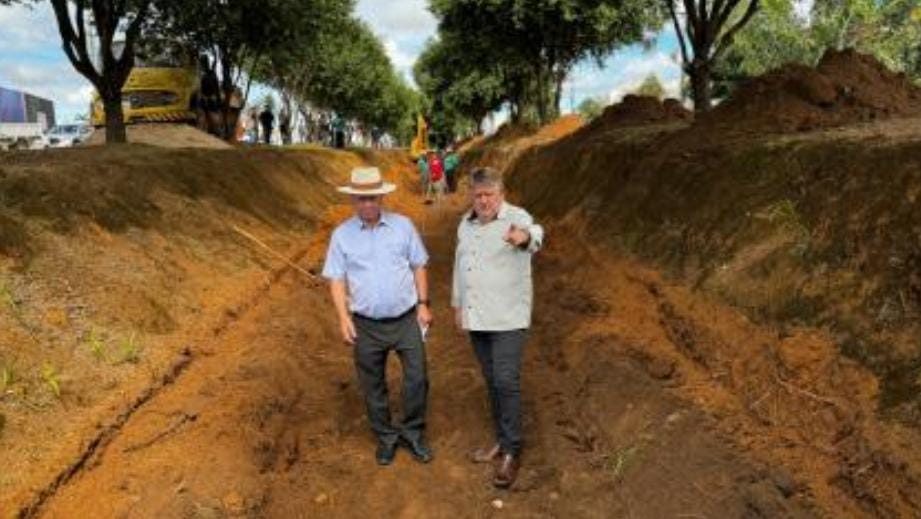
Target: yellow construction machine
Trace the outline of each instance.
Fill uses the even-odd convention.
[[[428,125],[422,114],[417,115],[417,133],[411,144],[410,154],[412,159],[416,160],[429,149]]]
[[[122,101],[124,119],[126,123],[144,122],[184,122],[195,123],[197,118],[195,106],[200,84],[198,67],[193,57],[183,55],[179,52],[164,51],[155,56],[139,56],[123,88]],[[103,103],[98,93],[94,93],[91,105],[91,123],[95,126],[105,126],[105,117]]]

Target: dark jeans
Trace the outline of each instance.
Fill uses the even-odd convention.
[[[474,350],[481,366],[486,385],[498,442],[504,454],[520,455],[522,445],[520,374],[523,350],[527,329],[496,332],[485,332],[471,331],[470,336]]]
[[[393,443],[402,435],[411,440],[421,439],[424,430],[427,405],[428,383],[425,351],[415,309],[400,317],[392,319],[375,320],[356,315],[353,319],[356,328],[357,338],[354,353],[358,377],[364,396],[371,428],[382,442]],[[403,371],[403,385],[402,389],[403,411],[402,423],[395,426],[391,420],[386,373],[387,354],[394,349],[399,357]]]

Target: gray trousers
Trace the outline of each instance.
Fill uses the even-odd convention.
[[[425,351],[415,309],[397,318],[377,320],[354,315],[353,320],[357,334],[354,356],[358,378],[365,400],[369,422],[380,441],[393,444],[401,435],[411,440],[421,439],[424,430],[427,405],[428,383]],[[401,362],[403,373],[402,395],[403,407],[402,424],[394,425],[391,419],[386,373],[387,356],[391,350],[395,350]]]
[[[519,456],[522,445],[521,409],[520,373],[523,351],[527,330],[491,332],[471,331],[470,336],[473,347],[480,364],[485,381],[495,427],[497,441],[503,453]]]

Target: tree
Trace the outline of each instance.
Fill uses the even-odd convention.
[[[448,34],[429,41],[414,66],[414,76],[417,84],[429,100],[428,112],[434,126],[451,133],[467,133],[471,130],[481,133],[483,119],[491,112],[498,109],[508,99],[504,92],[504,79],[501,66],[489,66],[488,57],[480,55],[479,49],[464,48],[461,41]]]
[[[816,61],[827,48],[842,49],[850,47],[874,55],[890,68],[901,70],[915,77],[921,76],[921,19],[921,0],[816,0],[813,6],[809,31],[814,56]]]
[[[689,76],[695,111],[701,112],[709,110],[712,105],[712,72],[722,56],[730,47],[736,34],[750,21],[759,8],[760,0],[682,0],[683,12],[676,5],[680,0],[665,0],[679,43],[684,72]],[[678,19],[681,13],[684,18],[684,24]]]
[[[171,39],[210,56],[221,86],[225,137],[233,133],[233,122],[229,116],[231,102],[244,77],[248,82],[253,78],[255,69],[263,65],[269,54],[295,56],[297,49],[310,47],[311,39],[324,28],[349,16],[353,7],[353,0],[155,0],[159,14],[155,30]],[[243,91],[244,102],[248,95],[248,86]]]
[[[589,56],[599,61],[619,46],[641,40],[647,27],[656,26],[659,20],[657,7],[643,0],[432,0],[431,9],[439,20],[439,33],[442,39],[457,38],[460,49],[487,47],[491,52],[481,65],[489,69],[498,68],[505,79],[506,93],[512,105],[512,117],[517,118],[530,109],[534,110],[537,122],[545,123],[558,116],[563,82],[576,62]]]
[[[665,96],[665,89],[658,77],[655,73],[650,73],[644,80],[635,92],[638,95],[653,97],[662,100]]]
[[[410,125],[412,113],[418,104],[415,94],[397,74],[382,44],[366,24],[350,16],[344,16],[337,19],[330,19],[316,30],[309,39],[301,39],[298,44],[270,49],[253,69],[254,77],[281,90],[284,97],[301,106],[309,104],[321,110],[335,111],[338,116],[361,121],[367,125],[376,126],[396,134],[403,134]]]
[[[800,63],[813,67],[828,48],[842,49],[850,47],[875,56],[892,69],[903,71],[914,79],[921,79],[921,0],[848,0],[831,2],[824,0],[817,1],[808,17],[798,16],[792,0],[762,0],[761,12],[736,37],[734,43],[714,70],[715,92],[720,96],[726,95],[738,82],[764,73],[788,63]]]
[[[49,0],[55,14],[64,52],[75,69],[92,83],[98,92],[104,105],[106,120],[106,143],[124,143],[127,139],[122,110],[122,89],[134,64],[136,46],[143,24],[151,12],[151,0]],[[91,39],[98,40],[99,63],[91,54]],[[115,41],[116,33],[124,27],[124,39],[119,46]],[[95,36],[90,30],[87,14],[91,15]]]
[[[597,117],[603,113],[606,104],[599,98],[590,97],[585,99],[578,105],[577,110],[580,115],[586,120],[591,120]]]

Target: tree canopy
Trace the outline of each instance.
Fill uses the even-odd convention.
[[[732,86],[742,80],[756,76],[790,62],[815,65],[827,49],[853,48],[876,57],[890,68],[904,72],[915,80],[921,80],[921,0],[816,0],[807,16],[797,13],[792,0],[763,0],[762,10],[746,29],[736,36],[734,45],[727,52],[723,61],[717,66],[714,75],[718,82],[718,95],[725,95]]]
[[[653,97],[660,99],[664,98],[666,93],[665,88],[658,77],[655,73],[651,73],[642,82],[635,92],[638,95]]]
[[[580,115],[586,120],[591,120],[602,114],[605,108],[605,103],[602,99],[591,97],[585,99],[578,105],[577,110]]]
[[[124,129],[121,120],[121,90],[134,64],[134,56],[138,46],[167,44],[191,53],[208,56],[207,64],[219,79],[225,116],[225,132],[228,137],[234,129],[226,117],[232,97],[238,88],[247,94],[250,80],[262,82],[281,90],[282,98],[328,110],[395,133],[407,133],[419,104],[419,97],[396,72],[381,43],[368,27],[354,17],[354,0],[48,0],[56,14],[65,53],[77,71],[93,83],[105,103],[108,140],[124,141]],[[38,3],[45,0],[0,0],[0,5],[19,3]],[[96,57],[90,55],[94,46],[100,54],[101,66],[93,65]]]
[[[588,58],[601,60],[620,46],[643,40],[648,28],[657,27],[662,20],[659,6],[643,0],[431,0],[431,9],[439,22],[438,37],[432,40],[415,68],[417,82],[430,100],[431,108],[445,119],[477,124],[486,113],[508,102],[513,120],[543,123],[558,117],[563,84],[576,62]]]

